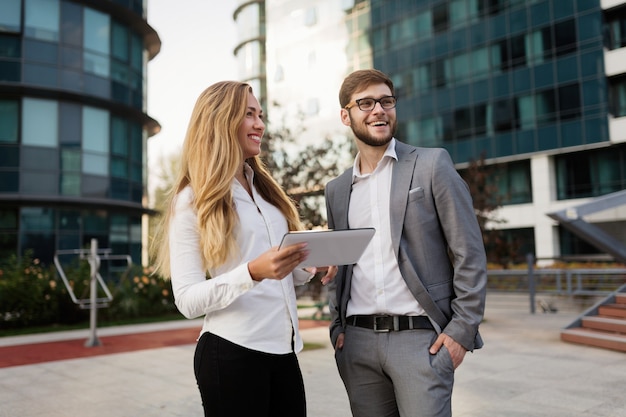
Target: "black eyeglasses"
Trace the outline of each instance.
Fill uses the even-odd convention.
[[[381,107],[385,110],[389,110],[395,108],[397,100],[395,96],[386,96],[379,99],[369,98],[364,98],[355,100],[356,104],[361,111],[372,111],[376,105],[376,103],[380,103]],[[354,107],[354,104],[350,104],[344,107],[349,110],[350,108]]]

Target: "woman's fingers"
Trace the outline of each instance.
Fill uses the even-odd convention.
[[[301,243],[282,248],[274,247],[262,254],[257,258],[249,263],[249,270],[253,279],[258,281],[265,278],[274,279],[282,279],[294,270],[301,262],[305,260],[309,253],[306,249],[306,243]]]

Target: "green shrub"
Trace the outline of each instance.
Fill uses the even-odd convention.
[[[41,265],[38,259],[34,259],[28,254],[19,260],[14,256],[7,260],[0,268],[0,329],[43,324],[57,321],[59,317],[59,297],[58,286],[53,271]]]
[[[55,267],[41,265],[40,261],[27,254],[19,259],[13,256],[0,262],[0,330],[26,328],[30,326],[39,326],[88,322],[89,318],[89,309],[82,308],[73,302],[68,290]],[[111,273],[104,279],[113,298],[108,307],[98,310],[98,320],[122,321],[128,319],[137,319],[155,317],[170,314],[176,311],[169,281],[151,274],[150,269],[135,265],[120,276]],[[77,299],[90,299],[90,265],[84,260],[79,260],[63,267],[66,278]],[[104,292],[100,289],[97,297],[102,297]]]
[[[147,317],[152,317],[176,312],[172,295],[170,282],[158,276],[152,275],[151,268],[144,268],[137,265],[133,265],[128,272],[123,275],[118,283],[113,290],[113,300],[111,304],[107,309],[103,310],[104,317],[113,320],[128,318]]]

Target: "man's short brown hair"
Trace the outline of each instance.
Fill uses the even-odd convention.
[[[365,69],[363,70],[357,70],[348,75],[343,82],[339,92],[339,101],[342,109],[349,104],[352,96],[354,93],[365,90],[369,85],[384,83],[390,88],[392,96],[395,92],[392,80],[387,75],[380,71],[375,69]]]

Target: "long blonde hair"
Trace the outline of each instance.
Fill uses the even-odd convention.
[[[165,277],[170,277],[169,225],[176,195],[188,185],[192,188],[194,197],[193,205],[197,213],[201,255],[206,270],[220,266],[239,253],[234,232],[239,220],[234,205],[231,189],[232,183],[243,162],[243,156],[237,133],[246,113],[248,95],[253,90],[248,84],[232,81],[223,81],[212,85],[201,93],[193,109],[182,150],[180,172],[168,196],[165,213],[162,217],[153,242],[157,255],[155,271]],[[289,230],[298,230],[302,228],[297,210],[293,202],[273,178],[260,158],[255,156],[246,160],[254,171],[254,185],[263,198],[278,208],[286,218]]]

